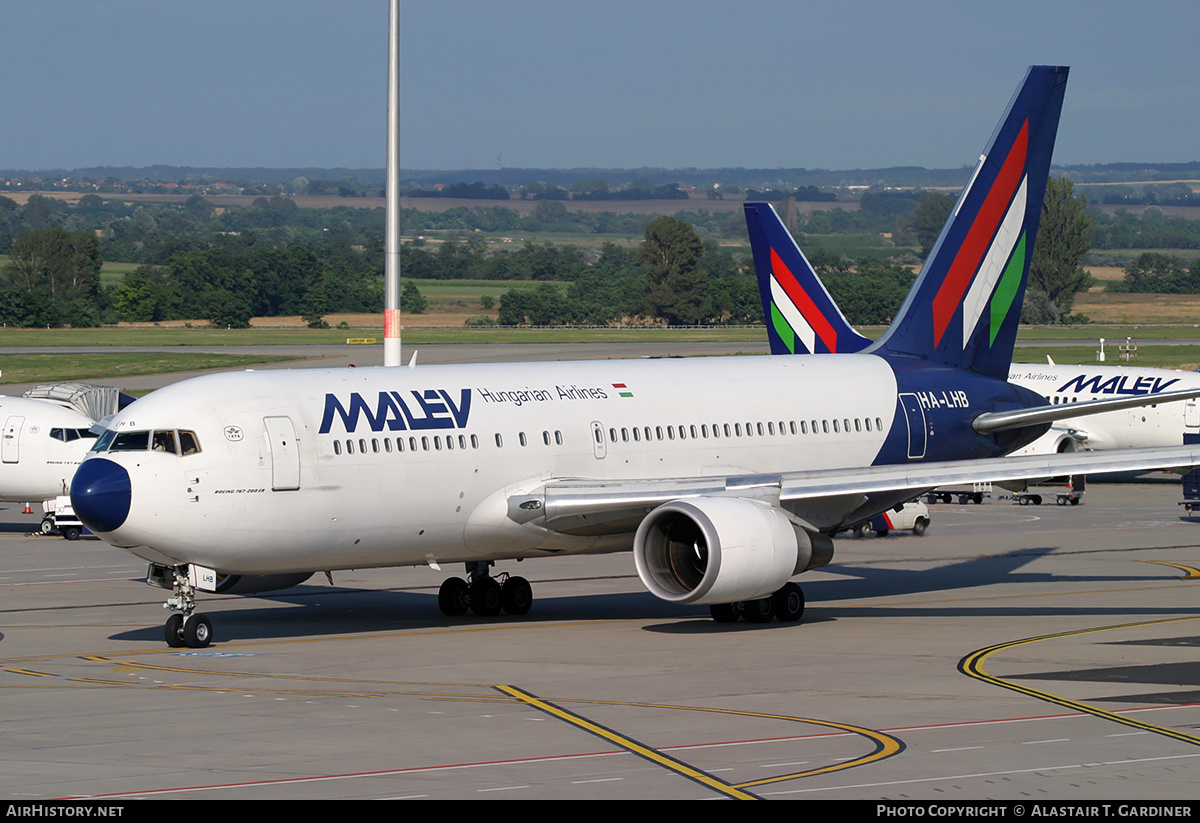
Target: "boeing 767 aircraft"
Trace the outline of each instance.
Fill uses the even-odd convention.
[[[653,594],[672,603],[708,605],[717,620],[799,620],[805,604],[791,577],[831,560],[831,533],[942,483],[1069,473],[1071,460],[1124,468],[1189,464],[1200,459],[1191,449],[999,459],[1039,437],[1064,409],[1006,380],[1068,72],[1064,67],[1032,67],[1023,79],[957,205],[941,243],[892,328],[870,353],[805,357],[745,357],[227,373],[188,380],[155,392],[114,417],[73,479],[71,494],[75,512],[102,539],[146,559],[174,588],[164,632],[168,645],[206,646],[214,636],[210,619],[195,611],[196,582],[219,575],[302,575],[314,570],[465,563],[469,580],[451,577],[442,586],[438,602],[445,614],[525,613],[533,600],[528,581],[490,570],[500,560],[631,550],[640,579]]]

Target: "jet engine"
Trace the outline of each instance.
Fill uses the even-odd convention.
[[[829,563],[834,552],[831,538],[796,526],[782,510],[760,501],[740,498],[700,497],[662,504],[644,518],[636,533],[633,552],[639,577],[648,590],[663,600],[683,604],[721,604],[752,600],[772,595],[797,573]]]
[[[1034,455],[1068,453],[1072,453],[1084,451],[1085,447],[1081,441],[1081,436],[1075,433],[1058,429],[1052,429],[1022,449],[1016,451],[1013,455]],[[1085,440],[1086,435],[1082,435]]]

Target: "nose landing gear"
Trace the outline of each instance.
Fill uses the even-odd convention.
[[[211,621],[206,615],[195,613],[195,589],[188,574],[188,566],[173,567],[172,594],[164,604],[164,608],[175,610],[164,624],[164,638],[168,646],[175,648],[206,648],[213,640],[213,629]]]

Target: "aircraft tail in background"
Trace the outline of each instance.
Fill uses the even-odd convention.
[[[873,341],[858,334],[849,324],[770,203],[747,202],[744,207],[748,230],[772,354],[852,353],[865,349]]]

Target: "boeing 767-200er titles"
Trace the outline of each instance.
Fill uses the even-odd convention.
[[[195,611],[195,580],[216,575],[306,575],[315,570],[465,562],[470,582],[452,577],[442,585],[438,603],[446,614],[525,613],[533,597],[526,580],[489,571],[500,560],[633,549],[638,574],[651,593],[672,603],[709,605],[717,620],[798,620],[804,608],[803,592],[789,578],[831,560],[831,533],[940,484],[1070,473],[1093,469],[1191,465],[1200,455],[1187,449],[1000,459],[1043,434],[1055,416],[1078,415],[1006,381],[1067,75],[1066,67],[1030,68],[955,208],[939,249],[915,284],[903,313],[871,353],[801,357],[746,357],[228,373],[187,380],[150,395],[114,417],[73,479],[71,494],[75,512],[102,539],[145,558],[174,587],[165,634],[169,645],[205,646],[212,638],[211,621]]]

